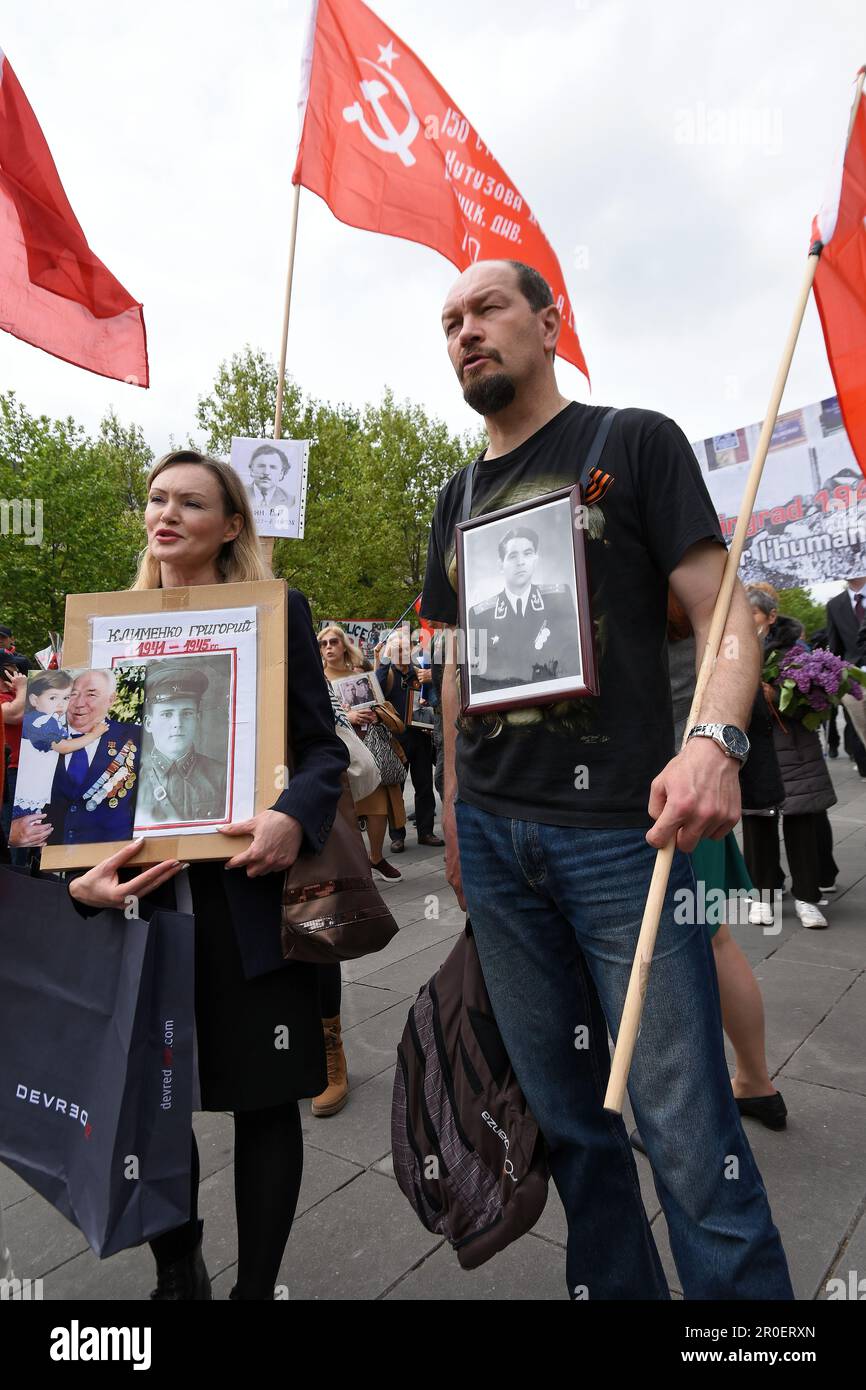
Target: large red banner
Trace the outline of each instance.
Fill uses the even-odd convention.
[[[564,321],[556,352],[588,376],[560,263],[528,205],[465,116],[411,49],[359,0],[319,0],[314,7],[305,65],[302,130],[293,180],[319,195],[339,219],[353,226],[419,242],[438,251],[461,270],[481,259],[516,259],[535,267],[548,281]]]

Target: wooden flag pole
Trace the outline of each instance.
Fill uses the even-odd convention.
[[[745,539],[790,367],[818,264],[821,246],[820,241],[811,248],[792,321],[772,389],[768,408],[747,482],[716,602],[684,735],[697,722],[705,690],[714,668],[728,616],[731,599]],[[673,859],[676,840],[675,834],[667,845],[658,851],[643,917],[616,1043],[604,1105],[604,1109],[618,1114],[622,1112],[629,1072],[637,1039],[658,928]],[[866,69],[861,69],[858,77],[848,134],[849,138],[866,77]]]
[[[282,327],[281,345],[278,375],[273,437],[276,440],[282,437],[282,420],[287,354],[287,349],[299,208],[300,190],[301,186],[298,182],[294,187],[291,220],[288,265]],[[260,541],[263,557],[269,568],[272,564],[274,543],[274,537],[260,537]]]

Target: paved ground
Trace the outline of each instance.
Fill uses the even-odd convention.
[[[564,1299],[564,1215],[554,1190],[534,1231],[474,1274],[462,1273],[449,1246],[424,1230],[398,1189],[390,1168],[389,1112],[395,1050],[412,996],[447,955],[463,921],[444,879],[442,852],[410,845],[400,864],[405,881],[385,888],[402,929],[386,952],[344,968],[344,1022],[352,1093],[348,1106],[334,1119],[314,1120],[305,1108],[306,1162],[299,1211],[280,1276],[291,1299]],[[840,800],[831,814],[840,869],[839,890],[828,909],[829,932],[802,930],[787,896],[782,933],[771,937],[750,926],[735,929],[761,984],[766,1007],[769,1067],[789,1106],[789,1129],[779,1134],[746,1122],[787,1251],[798,1299],[823,1297],[829,1276],[866,1275],[866,1078],[863,1061],[863,1022],[866,1010],[866,785],[842,758],[831,766]],[[152,1262],[147,1249],[131,1250],[102,1263],[92,1255],[79,1233],[7,1169],[0,1167],[0,1199],[17,1275],[43,1278],[45,1299],[143,1299],[153,1285]],[[196,1119],[202,1166],[201,1211],[205,1221],[205,1254],[217,1298],[226,1298],[234,1280],[236,1249],[233,1206],[232,1119],[211,1113]],[[647,1162],[638,1158],[644,1197],[674,1294],[680,1292]]]

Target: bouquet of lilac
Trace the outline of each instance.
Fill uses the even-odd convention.
[[[778,710],[799,718],[806,729],[816,730],[841,703],[842,697],[849,694],[859,700],[863,699],[863,688],[866,683],[866,673],[826,650],[819,647],[809,652],[802,644],[797,643],[785,652],[774,651],[766,661],[762,676],[763,682],[775,686],[780,692]]]

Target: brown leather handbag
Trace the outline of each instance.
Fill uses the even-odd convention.
[[[359,828],[346,773],[334,823],[325,845],[320,853],[302,852],[286,874],[281,907],[281,940],[283,957],[286,961],[327,964],[356,959],[383,949],[400,928],[373,883],[367,851]]]
[[[395,734],[402,734],[406,728],[405,722],[401,719],[391,701],[386,700],[381,703],[374,705],[373,709],[389,732]]]

